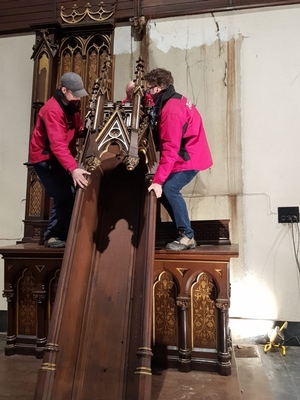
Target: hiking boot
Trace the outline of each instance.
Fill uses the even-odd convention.
[[[191,249],[195,249],[196,247],[196,242],[193,236],[191,239],[186,236],[187,235],[181,234],[176,240],[172,242],[167,244],[166,247],[167,250],[179,251]]]
[[[66,242],[59,239],[60,238],[54,237],[52,237],[47,240],[46,239],[45,244],[44,242],[45,247],[54,248],[64,248],[66,246]]]

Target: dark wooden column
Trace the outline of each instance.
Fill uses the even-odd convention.
[[[189,344],[189,338],[191,333],[190,330],[190,326],[188,322],[188,316],[187,314],[190,308],[190,297],[177,297],[176,302],[180,309],[179,313],[180,313],[179,321],[180,325],[179,334],[179,354],[178,365],[179,363],[178,369],[182,372],[187,372],[191,371],[191,352]]]
[[[229,303],[228,299],[217,299],[216,306],[218,310],[219,328],[219,340],[218,359],[220,366],[220,375],[230,375],[231,371],[231,355],[229,352],[229,347],[228,324],[228,317]]]
[[[47,319],[47,292],[43,286],[42,290],[35,290],[33,293],[34,298],[36,299],[37,307],[37,321],[36,344],[36,357],[40,359],[43,358],[43,351],[45,347],[47,340],[47,327],[45,323]]]
[[[7,311],[8,315],[7,326],[7,331],[5,351],[5,355],[11,355],[15,354],[16,334],[16,306],[15,308],[16,301],[15,294],[15,290],[9,285],[11,287],[3,290],[3,295],[7,300]]]
[[[144,266],[144,271],[141,282],[141,302],[135,305],[136,309],[133,309],[133,312],[137,313],[137,308],[140,308],[141,319],[140,330],[140,344],[137,352],[138,362],[134,373],[137,379],[135,384],[139,386],[137,392],[129,386],[127,399],[134,398],[138,392],[138,399],[151,400],[152,380],[151,362],[153,354],[151,346],[152,330],[152,305],[153,301],[152,294],[152,284],[154,263],[155,241],[156,203],[157,205],[156,197],[153,191],[145,197],[145,208],[144,212],[145,218],[143,233],[145,243],[142,256],[145,262],[139,264]],[[146,187],[148,188],[152,176],[148,175],[146,178]],[[136,276],[138,278],[139,272],[137,269]],[[130,390],[132,394],[130,396]]]

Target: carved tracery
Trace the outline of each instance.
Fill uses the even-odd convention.
[[[110,58],[105,61],[99,77],[95,81],[91,92],[92,94],[88,105],[87,120],[86,122],[89,128],[89,132],[83,158],[85,168],[90,171],[94,169],[101,164],[101,160],[106,157],[106,153],[110,152],[112,146],[119,148],[113,150],[116,158],[125,164],[127,170],[131,170],[135,169],[139,162],[140,156],[143,155],[149,173],[157,162],[155,145],[153,140],[149,122],[149,108],[142,103],[144,94],[142,83],[143,79],[143,59],[137,61],[135,85],[133,93],[132,101],[124,104],[120,101],[113,102],[107,100],[109,93],[110,84],[109,73],[111,67]]]

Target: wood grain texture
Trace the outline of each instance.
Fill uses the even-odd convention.
[[[66,12],[71,13],[74,5],[76,1],[48,0],[41,0],[37,2],[34,0],[2,0],[0,3],[0,35],[28,32],[32,30],[30,25],[35,24],[42,24],[48,22],[61,22],[60,14],[61,6],[65,8]],[[175,16],[192,15],[204,13],[252,8],[259,7],[277,6],[299,4],[300,1],[290,0],[207,0],[195,1],[191,0],[187,1],[179,0],[144,0],[141,5],[141,13],[146,19],[153,18],[161,18]],[[136,0],[118,0],[116,10],[113,19],[116,22],[127,22],[129,25],[129,19],[133,17],[135,8]],[[78,12],[83,12],[86,7],[86,0],[78,0],[76,3]],[[104,9],[110,10],[113,3],[111,0],[104,3]],[[95,3],[91,2],[92,11],[96,11],[98,7],[99,2]]]

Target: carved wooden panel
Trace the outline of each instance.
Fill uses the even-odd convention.
[[[63,249],[51,249],[49,252],[44,246],[40,246],[36,244],[31,244],[27,247],[21,244],[7,248],[8,252],[5,264],[5,283],[3,295],[7,300],[8,308],[7,345],[5,352],[6,355],[20,354],[34,354],[39,358],[42,354],[45,343],[56,294],[59,275],[63,253]]]
[[[198,245],[209,244],[218,244],[227,245],[231,243],[230,241],[229,220],[211,220],[201,221],[191,221],[191,225],[194,232],[195,239]],[[172,241],[179,234],[174,226],[173,222],[161,222],[159,215],[156,227],[156,247],[158,248],[165,247],[165,243]]]
[[[226,11],[259,7],[276,6],[283,5],[298,4],[300,1],[290,0],[276,0],[203,0],[197,1],[189,0],[185,1],[181,0],[143,0],[142,15],[149,18],[160,18],[165,17],[189,15],[214,12]]]
[[[229,246],[201,246],[195,250],[176,253],[158,249],[155,254],[155,269],[153,287],[153,332],[152,336],[154,359],[160,358],[160,362],[164,361],[164,366],[176,367],[185,372],[191,369],[212,370],[226,375],[230,373],[230,335],[228,325],[228,310],[230,302],[229,261],[231,257],[238,257],[238,245]],[[3,295],[7,298],[8,312],[8,325],[5,352],[6,355],[21,354],[32,354],[42,358],[48,332],[50,317],[55,299],[64,249],[51,249],[29,243],[0,249],[5,261],[5,287]],[[38,311],[27,319],[33,309],[33,298]],[[29,335],[18,334],[18,325],[22,326],[22,333],[28,330]],[[22,289],[22,296],[17,295],[19,287],[23,285],[29,286]],[[32,319],[34,314],[36,318],[34,334]],[[18,312],[20,299],[23,313]],[[83,274],[82,264],[78,263],[78,267]],[[85,249],[84,253],[87,257],[91,253]],[[74,286],[74,290],[78,292],[78,286]],[[28,305],[28,310],[23,309]]]
[[[226,375],[231,374],[231,341],[228,323],[228,312],[230,301],[229,255],[228,250],[234,247],[226,246],[201,246],[192,251],[174,252],[163,250],[156,250],[154,269],[153,309],[153,362],[154,366],[178,368],[181,372],[187,372],[191,369],[213,371]],[[175,322],[176,327],[172,327]]]
[[[59,51],[59,57],[60,61],[57,76],[57,82],[56,86],[58,87],[60,78],[66,72],[72,71],[78,74],[82,77],[87,92],[91,95],[95,80],[100,77],[100,73],[104,67],[105,63],[109,61],[110,59],[112,49],[111,36],[100,33],[91,34],[82,32],[81,34],[73,34],[62,39]],[[83,120],[86,113],[87,105],[89,100],[87,96],[81,99],[82,116]]]
[[[36,289],[36,280],[33,276],[32,272],[26,268],[23,271],[22,275],[18,281],[17,288],[17,303],[18,307],[17,316],[17,335],[29,335],[36,336],[36,323],[37,319],[36,308],[36,301],[33,294]]]
[[[209,348],[213,349],[217,348],[217,311],[215,306],[216,294],[216,288],[213,282],[206,273],[202,273],[198,275],[196,282],[192,285],[191,292],[191,310],[192,324],[191,322],[192,330],[192,348]]]
[[[54,13],[53,0],[39,0],[39,3],[35,0],[2,0],[0,4],[0,33],[13,32],[22,32],[30,30],[30,24],[36,22],[45,23],[43,22],[53,21],[55,18]]]
[[[29,186],[29,213],[28,213],[30,217],[42,217],[41,212],[42,190],[42,186],[40,181],[35,171],[36,170],[31,170],[29,176],[30,183]]]
[[[190,0],[186,1],[178,0],[143,0],[143,15],[149,15],[153,18],[159,18],[163,15],[167,16],[171,16],[186,15],[205,12],[216,11],[225,7],[228,5],[228,0],[212,0],[196,1]]]
[[[177,291],[176,285],[171,274],[167,272],[162,272],[155,283],[153,290],[153,300],[154,304],[153,311],[153,344],[159,345],[158,344],[174,346],[178,346],[178,334],[177,330],[178,328],[177,307],[176,303]]]
[[[218,314],[216,306],[217,292],[216,282],[207,274],[202,271],[191,286],[186,300],[191,299],[190,307],[188,307],[190,325],[187,331],[188,337],[187,342],[191,343],[191,348],[196,354],[197,348],[206,349],[218,349]],[[179,321],[178,316],[179,310],[178,305],[182,306],[182,296],[178,302],[178,290],[184,291],[182,286],[178,288],[175,282],[177,281],[169,271],[164,271],[158,277],[153,289],[153,300],[154,304],[153,311],[153,336],[154,354],[158,355],[164,347],[168,354],[174,355],[174,348],[180,349],[178,335]],[[184,265],[188,268],[175,268],[182,277],[189,271],[188,264]],[[185,333],[185,328],[181,326],[181,334]],[[175,366],[173,360],[170,365]]]
[[[35,26],[36,34],[36,39],[33,49],[32,57],[34,61],[34,77],[33,84],[31,130],[33,128],[39,109],[51,96],[60,83],[60,77],[66,72],[73,71],[81,75],[86,89],[91,94],[95,80],[99,77],[102,70],[106,66],[108,86],[107,97],[110,97],[112,67],[110,61],[112,50],[112,26],[107,27],[98,26],[93,28],[83,27],[74,31],[74,29],[61,31],[56,24],[51,24],[44,27]],[[33,241],[43,243],[43,233],[47,225],[51,203],[32,166],[28,165],[28,171],[24,236],[23,242]],[[83,121],[87,112],[89,97],[84,97],[81,102],[82,116]],[[79,147],[83,144],[78,142]]]

